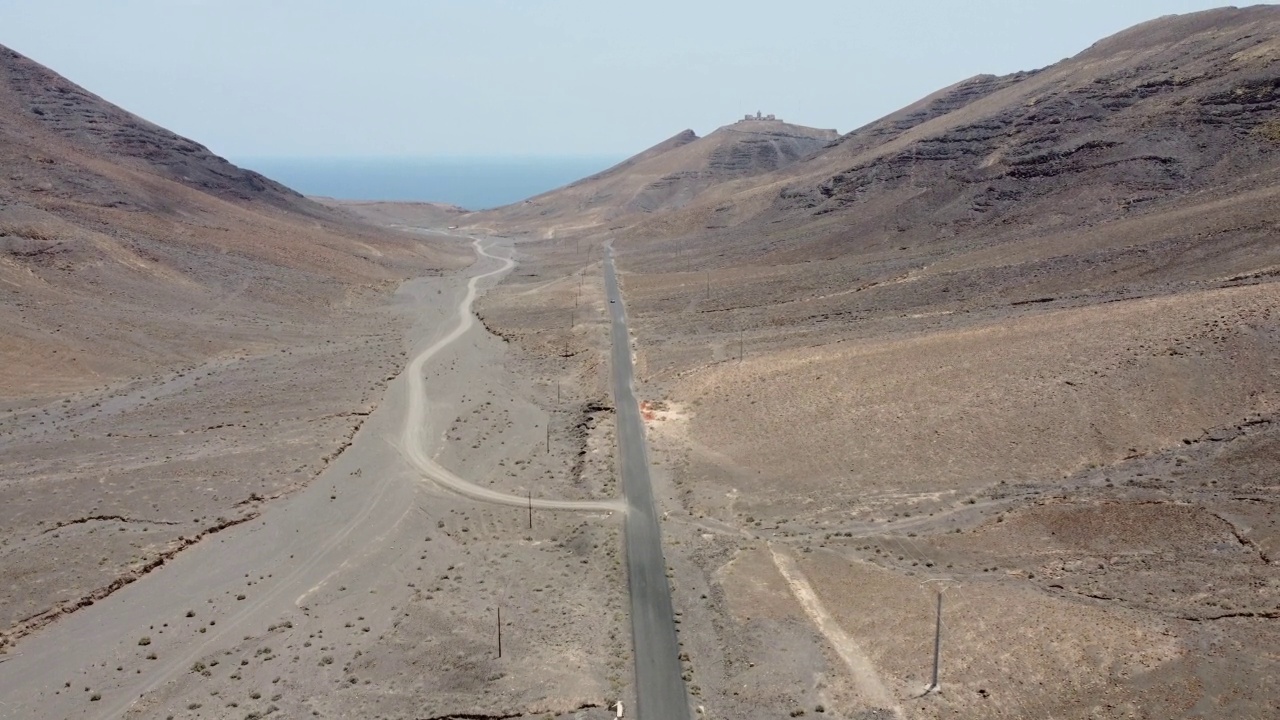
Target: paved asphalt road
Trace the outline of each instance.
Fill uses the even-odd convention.
[[[626,316],[616,277],[612,251],[609,247],[604,269],[612,332],[612,371],[622,483],[628,508],[624,526],[635,656],[638,717],[642,720],[686,720],[690,717],[686,687],[683,681],[669,585],[667,581],[659,528],[652,494],[644,432],[638,403],[633,391],[633,368]]]

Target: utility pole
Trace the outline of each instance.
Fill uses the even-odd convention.
[[[935,637],[932,678],[930,689],[936,691],[939,689],[939,677],[941,634],[941,622],[943,595],[940,589],[937,594]]]
[[[528,493],[528,529],[532,530],[532,510],[531,489]]]
[[[558,380],[556,385],[557,393],[557,404],[561,403],[561,384]]]
[[[550,419],[548,419],[546,430],[546,453],[549,454],[550,446]]]
[[[497,654],[498,658],[502,658],[502,631],[501,610],[499,605],[497,608]]]
[[[938,582],[936,600],[935,631],[935,637],[932,668],[931,684],[925,689],[924,694],[940,691],[940,661],[941,641],[943,594],[947,586],[943,584],[950,581],[944,578],[932,578],[921,582],[922,584],[930,582]]]

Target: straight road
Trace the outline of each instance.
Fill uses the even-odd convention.
[[[635,660],[638,713],[640,720],[686,720],[690,717],[686,687],[683,681],[672,605],[655,506],[652,494],[644,431],[637,400],[633,390],[633,367],[626,315],[616,277],[612,248],[608,247],[604,266],[606,294],[609,301],[612,345],[612,372],[622,484],[628,508],[624,524]]]

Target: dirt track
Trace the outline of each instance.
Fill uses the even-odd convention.
[[[401,436],[401,449],[407,461],[427,478],[467,497],[483,502],[523,508],[596,512],[624,512],[627,506],[622,501],[575,501],[525,497],[499,492],[481,487],[460,477],[438,463],[431,455],[425,444],[424,429],[428,407],[423,378],[424,366],[440,351],[457,340],[476,324],[472,309],[478,282],[505,273],[516,264],[511,258],[501,258],[504,262],[499,268],[474,276],[468,281],[466,293],[458,307],[458,322],[450,332],[422,351],[411,361],[406,372],[408,383],[408,406]],[[478,239],[473,244],[478,255],[493,259],[500,257],[489,253]]]
[[[620,678],[626,667],[617,646],[600,645],[602,636],[623,639],[619,620],[608,611],[622,599],[616,523],[580,523],[572,513],[538,512],[536,529],[525,528],[524,497],[517,508],[484,506],[422,479],[390,442],[412,415],[407,398],[414,386],[433,397],[431,416],[422,418],[424,436],[433,437],[466,402],[456,391],[505,388],[512,416],[537,416],[526,387],[501,365],[502,343],[468,324],[450,326],[455,309],[467,310],[482,278],[434,278],[411,282],[399,294],[400,311],[422,315],[416,331],[426,349],[416,357],[438,361],[426,383],[400,375],[344,453],[305,489],[269,505],[250,520],[204,539],[139,580],[27,637],[0,667],[0,691],[8,717],[213,717],[279,710],[286,716],[429,716],[454,713],[539,714],[578,711],[585,717],[606,717],[605,704],[625,691],[607,675]],[[484,411],[453,426],[503,434],[504,441],[469,453],[449,442],[450,457],[482,461],[527,457],[544,442],[537,426],[487,429]],[[507,647],[502,661],[493,656],[492,618],[502,605]],[[537,494],[555,496],[556,486],[542,483]],[[439,453],[443,443],[422,450]]]

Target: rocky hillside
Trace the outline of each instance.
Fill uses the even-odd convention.
[[[818,151],[839,137],[835,131],[810,128],[775,120],[741,120],[700,138],[691,130],[684,131],[611,168],[570,185],[503,208],[476,214],[466,219],[469,224],[498,229],[525,228],[532,223],[544,226],[547,233],[577,232],[635,222],[640,216],[680,209],[709,189],[784,169]]]
[[[19,639],[144,577],[195,543],[258,516],[264,503],[307,485],[348,447],[404,362],[407,313],[391,308],[403,280],[462,266],[472,258],[470,250],[449,239],[397,233],[362,223],[348,211],[323,207],[270,180],[236,167],[199,145],[122,110],[15,52],[0,48],[0,356],[0,655]]]
[[[259,200],[297,211],[315,210],[299,194],[256,173],[238,168],[194,141],[179,136],[107,102],[37,63],[7,48],[0,48],[0,61],[11,112],[24,113],[43,129],[68,141],[80,150],[113,159],[221,197],[244,200]]]
[[[862,253],[895,250],[901,263],[917,266],[936,256],[1007,243],[1028,249],[1030,240],[1078,239],[1082,231],[1118,234],[1112,240],[1144,234],[1265,236],[1270,225],[1237,218],[1270,218],[1280,145],[1280,32],[1280,11],[1272,5],[1161,17],[1096,43],[1074,57],[1040,70],[969,78],[841,137],[781,123],[740,122],[698,139],[688,130],[608,171],[508,208],[470,216],[463,221],[505,231],[537,227],[545,237],[612,235],[642,254],[653,245],[655,269],[672,257],[671,244],[716,257],[723,264],[842,258],[862,264]],[[1186,213],[1187,221],[1171,219],[1170,213]]]
[[[891,246],[948,253],[971,243],[1014,243],[1144,218],[1154,220],[1192,204],[1212,201],[1254,207],[1270,217],[1260,197],[1274,189],[1280,148],[1280,34],[1280,10],[1273,7],[1222,10],[1158,19],[1099,42],[1077,56],[1044,69],[1002,77],[980,76],[957,84],[881,120],[847,134],[829,148],[779,172],[762,176],[750,187],[718,187],[676,212],[637,227],[633,237],[704,235],[708,228],[726,227],[723,251],[746,258],[762,251],[825,255]],[[1247,229],[1222,216],[1234,233]]]
[[[323,321],[329,312],[371,299],[407,277],[465,262],[463,249],[366,226],[347,213],[323,207],[268,179],[235,166],[199,145],[116,107],[16,52],[0,47],[0,256],[0,320],[7,329],[0,341],[0,397],[49,392],[209,356],[259,338],[265,317]]]

